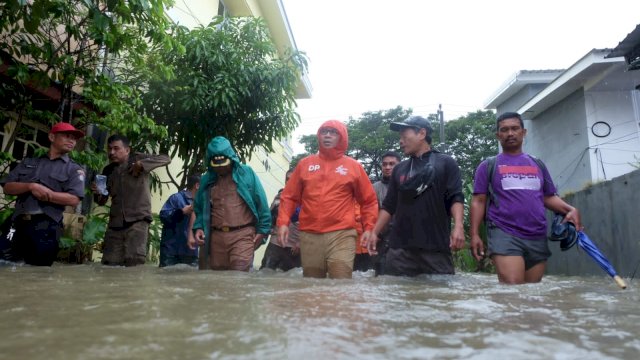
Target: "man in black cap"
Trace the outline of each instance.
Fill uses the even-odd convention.
[[[394,225],[390,233],[389,246],[386,256],[386,274],[414,276],[421,274],[454,274],[452,252],[461,249],[464,245],[463,210],[464,199],[459,168],[454,159],[431,148],[433,128],[425,118],[418,116],[412,116],[401,122],[390,124],[391,130],[400,132],[400,148],[409,158],[394,167],[389,183],[387,195],[383,201],[374,230],[363,237],[371,254],[377,253],[377,245],[380,233],[394,215]],[[451,226],[451,217],[454,221],[453,230]]]
[[[12,243],[11,260],[18,260],[22,257],[27,264],[41,266],[51,266],[57,255],[58,249],[58,242],[63,230],[62,220],[65,206],[76,207],[84,195],[85,174],[83,168],[68,157],[68,153],[75,148],[77,140],[83,137],[84,133],[68,123],[58,123],[51,128],[48,136],[51,143],[48,153],[36,158],[26,158],[0,182],[4,189],[5,194],[17,196],[12,229],[8,232],[7,240]]]

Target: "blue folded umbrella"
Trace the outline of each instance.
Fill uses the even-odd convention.
[[[609,261],[602,253],[591,239],[582,231],[578,231],[577,242],[578,246],[581,248],[596,261],[597,264],[611,276],[619,287],[626,289],[627,285],[621,277],[617,275],[617,272]]]

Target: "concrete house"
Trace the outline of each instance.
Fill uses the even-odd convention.
[[[566,70],[522,70],[511,77],[486,101],[485,108],[496,110],[498,114],[507,111],[515,111],[523,115],[528,134],[525,140],[524,151],[542,159],[547,165],[560,194],[577,191],[590,184],[608,180],[635,170],[640,162],[640,71],[633,71],[621,53],[612,55],[612,49],[593,49]]]

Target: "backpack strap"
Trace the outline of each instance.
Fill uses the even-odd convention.
[[[497,197],[493,188],[493,181],[495,170],[497,158],[495,155],[486,159],[487,163],[487,178],[488,182],[487,195],[487,199],[485,207],[485,217],[488,212],[488,209],[490,202],[493,202],[496,207],[498,206],[498,201]]]
[[[439,152],[435,150],[430,151],[432,152],[429,156],[429,163],[434,169],[435,172],[435,164],[436,162],[435,157],[436,157],[434,153]]]
[[[547,173],[548,171],[544,163],[539,159],[538,158],[531,155],[527,154],[532,160],[534,160],[541,171],[542,172],[543,184],[543,190],[544,192],[544,187],[547,183],[547,178],[544,176],[546,171]]]

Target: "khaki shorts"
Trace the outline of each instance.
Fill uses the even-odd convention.
[[[352,278],[352,273],[355,254],[357,233],[355,229],[349,229],[320,234],[311,233],[300,231],[300,242],[301,262],[304,277],[326,278],[328,273],[329,278]]]
[[[254,247],[255,227],[251,226],[234,231],[226,232],[212,230],[210,240],[211,249],[210,256],[210,267],[214,270],[226,270],[249,271],[253,262]]]
[[[146,259],[147,244],[149,229],[149,223],[143,220],[131,223],[128,226],[115,228],[108,228],[105,234],[102,263],[106,265],[118,265],[133,266],[145,263]]]

